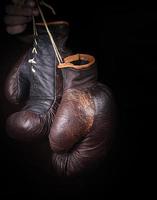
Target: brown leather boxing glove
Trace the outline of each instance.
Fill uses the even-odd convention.
[[[43,137],[49,133],[50,127],[54,117],[55,112],[62,95],[62,76],[61,71],[57,69],[58,62],[48,35],[43,24],[38,22],[37,27],[38,35],[34,44],[34,48],[28,50],[23,58],[17,64],[13,69],[7,79],[6,84],[6,95],[10,101],[15,103],[19,101],[23,101],[23,96],[27,96],[27,100],[23,109],[18,112],[14,113],[7,119],[6,128],[9,135],[13,138],[20,140],[31,140]],[[68,36],[69,27],[67,22],[61,21],[56,22],[48,23],[49,29],[53,34],[56,43],[62,57],[66,56],[71,53],[69,50],[65,50],[65,43]]]
[[[51,128],[49,138],[51,149],[53,150],[52,159],[53,166],[57,170],[59,174],[67,176],[72,176],[93,168],[95,166],[105,158],[112,146],[115,118],[114,116],[115,112],[115,105],[112,93],[108,87],[102,84],[97,81],[97,72],[95,60],[93,56],[84,54],[78,54],[69,56],[64,59],[64,63],[59,65],[58,68],[62,71],[63,79],[63,94],[61,102],[57,110],[54,121]]]

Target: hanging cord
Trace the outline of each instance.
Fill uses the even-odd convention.
[[[45,26],[46,30],[48,34],[53,47],[58,61],[60,63],[58,64],[63,63],[63,61],[58,49],[54,41],[54,39],[47,25],[47,23],[45,19],[44,15],[39,5],[38,0],[37,2],[37,6],[42,19]]]
[[[37,48],[36,50],[37,44],[37,40],[36,39],[38,35],[35,23],[35,19],[33,15],[33,31],[34,43],[33,47],[32,52],[33,55],[36,54],[37,54]],[[29,63],[31,63],[31,67],[34,74],[36,71],[34,68],[35,63],[36,65],[35,57],[33,56],[33,58],[29,59],[28,62]]]
[[[47,25],[47,23],[45,19],[44,15],[41,8],[40,9],[39,2],[40,2],[40,5],[43,5],[51,10],[54,15],[56,15],[56,13],[52,6],[51,6],[42,0],[41,1],[36,0],[37,6],[42,19],[45,26],[46,30],[48,34],[53,47],[58,61],[60,63],[58,64],[63,63],[63,61],[58,49],[56,45],[53,37]],[[35,47],[37,44],[36,36],[38,36],[38,35],[35,22],[35,18],[33,15],[33,29],[34,41],[35,45],[33,49],[32,48],[32,53],[37,53],[36,47]],[[24,5],[26,0],[17,0],[17,6],[21,6]],[[31,61],[31,62],[35,62],[32,58]]]
[[[50,9],[55,16],[56,14],[56,13],[53,7],[46,3],[45,1],[41,0],[40,3],[40,5],[42,5]]]
[[[35,17],[33,15],[33,32],[34,36],[38,36],[38,35],[35,23]]]
[[[35,19],[33,15],[33,29],[34,43],[34,47],[32,51],[32,53],[36,53],[37,55],[36,45],[37,47],[37,40],[36,39],[38,35],[35,23]]]

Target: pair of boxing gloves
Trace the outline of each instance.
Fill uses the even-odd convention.
[[[9,101],[16,104],[24,103],[24,107],[18,112],[11,114],[6,121],[6,129],[9,136],[17,140],[28,141],[35,141],[47,137],[52,151],[52,162],[53,166],[60,174],[68,176],[75,175],[88,170],[92,168],[105,159],[112,146],[115,118],[115,105],[112,93],[108,87],[102,84],[97,81],[97,70],[95,58],[93,56],[85,54],[72,54],[71,50],[66,49],[66,41],[68,37],[69,25],[66,21],[57,21],[48,24],[50,30],[54,37],[55,42],[64,61],[59,65],[56,56],[48,35],[43,24],[39,23],[37,25],[38,36],[35,39],[34,46],[26,51],[12,68],[6,80],[5,89],[6,96]]]

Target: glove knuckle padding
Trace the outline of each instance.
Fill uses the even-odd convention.
[[[43,123],[41,123],[42,119],[39,115],[38,117],[35,113],[27,111],[23,111],[12,114],[7,120],[7,132],[11,134],[11,136],[12,138],[14,133],[14,138],[22,139],[23,140],[27,140],[31,137],[37,138],[41,136],[39,134],[43,127]],[[13,131],[12,133],[12,129],[13,127]],[[33,134],[33,136],[30,135]]]
[[[69,89],[62,95],[62,100],[56,114],[53,124],[53,128],[50,135],[50,141],[52,145],[51,146],[54,151],[66,151],[70,149],[79,139],[87,134],[91,127],[93,123],[94,119],[94,105],[88,93],[87,92],[75,89]]]
[[[21,140],[32,140],[44,137],[48,134],[55,115],[56,110],[61,98],[62,94],[62,74],[56,69],[57,61],[53,48],[44,26],[43,28],[40,23],[38,30],[38,37],[36,38],[35,48],[29,50],[27,58],[25,62],[20,64],[16,74],[10,77],[11,83],[10,82],[11,87],[15,87],[12,85],[16,85],[15,90],[17,94],[18,92],[16,90],[19,90],[18,87],[26,84],[22,79],[23,75],[28,79],[29,85],[29,91],[27,100],[24,106],[21,111],[13,114],[8,118],[7,123],[7,129],[10,137],[15,138]],[[56,24],[50,24],[51,31],[61,28],[59,26],[66,27],[63,22]],[[65,40],[60,33],[60,38],[58,34],[59,41]],[[58,46],[61,48],[64,48],[64,44],[62,42],[62,46]],[[13,77],[16,80],[13,84],[12,81]],[[20,90],[25,93],[22,86]],[[19,68],[23,72],[19,74]],[[25,69],[22,69],[24,65]]]
[[[67,80],[63,80],[64,90],[61,102],[58,109],[53,123],[51,129],[49,137],[51,149],[53,150],[52,161],[54,167],[58,172],[59,174],[63,174],[68,176],[72,176],[92,168],[104,159],[111,147],[113,137],[114,113],[114,100],[111,92],[106,86],[102,84],[97,82],[95,77],[96,75],[95,70],[91,68],[89,70],[78,70],[82,72],[77,73],[77,69],[73,71],[73,80],[71,74],[71,69],[64,68],[66,69],[62,69],[63,77]],[[64,71],[67,74],[64,77]],[[82,76],[84,80],[81,79]]]

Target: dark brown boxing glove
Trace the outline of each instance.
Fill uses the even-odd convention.
[[[49,138],[51,149],[53,150],[52,159],[53,165],[60,175],[71,176],[81,173],[94,167],[105,158],[112,146],[115,118],[114,120],[115,105],[112,93],[109,88],[97,81],[97,72],[95,60],[93,56],[84,54],[77,54],[75,55],[69,56],[64,59],[65,63],[59,65],[58,68],[62,71],[63,79],[63,94],[61,102],[57,110],[54,121],[51,128]]]
[[[22,59],[18,62],[9,75],[6,82],[6,95],[10,101],[16,103],[22,101],[25,96],[27,100],[23,109],[18,112],[14,113],[7,119],[6,128],[9,135],[13,138],[20,140],[25,140],[25,141],[43,137],[49,133],[49,130],[54,117],[55,112],[60,101],[62,94],[62,76],[61,71],[57,69],[58,62],[56,58],[54,50],[51,43],[48,35],[43,24],[38,22],[37,27],[38,35],[34,44],[34,47],[28,50]],[[49,30],[50,30],[54,37],[54,39],[62,57],[64,57],[70,54],[69,50],[65,49],[65,43],[67,39],[69,30],[68,23],[63,21],[48,23]]]

